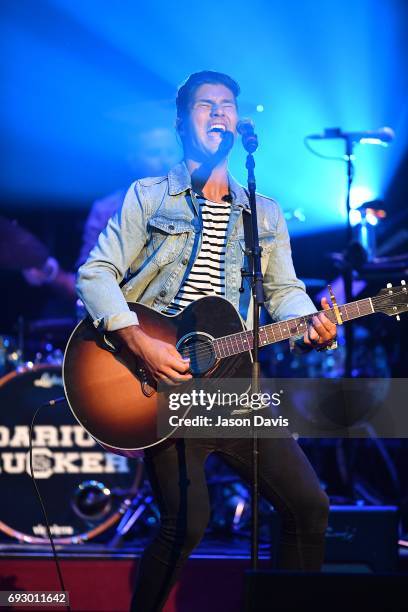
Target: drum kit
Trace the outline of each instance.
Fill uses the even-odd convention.
[[[158,516],[148,485],[143,476],[143,462],[104,452],[76,421],[67,404],[63,403],[53,408],[46,403],[64,394],[62,376],[62,362],[64,346],[76,322],[68,319],[43,319],[26,323],[19,318],[16,335],[0,335],[0,493],[2,500],[0,519],[0,539],[28,544],[49,544],[43,517],[29,474],[29,432],[31,420],[36,409],[42,406],[33,429],[33,469],[47,510],[51,531],[57,544],[70,544],[110,539],[117,543],[137,521],[143,533],[157,522]],[[0,269],[17,271],[32,267],[42,267],[49,256],[48,250],[36,237],[13,221],[0,217]]]
[[[159,513],[147,481],[144,477],[142,462],[106,452],[92,439],[77,421],[66,403],[51,407],[46,402],[64,395],[62,372],[63,349],[76,321],[72,319],[41,319],[25,324],[20,318],[15,335],[0,335],[0,492],[2,499],[0,514],[0,539],[12,540],[29,545],[48,544],[46,528],[29,474],[29,428],[35,410],[42,405],[33,432],[33,465],[36,478],[47,509],[54,541],[60,545],[83,543],[94,540],[118,547],[129,532],[132,537],[146,537],[158,523]],[[215,503],[212,530],[227,535],[244,534],[247,528],[249,505],[248,495],[235,477],[227,474],[223,478],[209,477]],[[31,233],[10,220],[0,217],[0,269],[20,271],[35,266],[42,267],[49,256],[48,249]],[[274,365],[274,375],[340,376],[343,368],[341,350],[334,355],[312,355],[303,366],[285,352],[282,344],[275,345],[273,354],[268,354],[269,363]],[[403,262],[381,262],[406,267],[406,257]],[[219,465],[212,473],[221,474]]]

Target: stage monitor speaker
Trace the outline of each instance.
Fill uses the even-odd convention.
[[[245,595],[244,612],[352,612],[366,610],[370,612],[406,612],[408,608],[408,598],[405,586],[406,576],[395,574],[381,574],[295,573],[257,570],[259,571],[246,571],[245,582]]]
[[[329,524],[326,534],[325,568],[343,570],[350,572],[354,571],[361,572],[393,572],[397,570],[398,554],[398,509],[394,506],[331,506],[329,517]],[[279,516],[275,511],[272,516],[272,553],[273,567],[276,567],[277,559],[277,543],[279,538],[280,524]]]

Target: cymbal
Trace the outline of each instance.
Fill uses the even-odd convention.
[[[49,255],[47,247],[36,237],[29,231],[23,228],[15,221],[0,216],[0,269],[19,270],[36,267],[41,268],[45,263]]]

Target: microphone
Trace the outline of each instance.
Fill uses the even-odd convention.
[[[376,130],[359,131],[349,132],[344,132],[339,128],[326,128],[322,134],[312,134],[305,137],[308,139],[314,140],[335,139],[341,139],[350,140],[355,143],[372,144],[387,144],[393,141],[395,137],[395,133],[391,127],[382,127]]]
[[[238,122],[236,127],[237,131],[241,136],[243,145],[245,149],[248,153],[254,153],[258,147],[258,140],[254,130],[255,130],[255,125],[252,119],[248,118],[243,118]]]

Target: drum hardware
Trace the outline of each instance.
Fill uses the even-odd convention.
[[[19,316],[17,327],[17,336],[5,334],[0,336],[0,377],[12,371],[22,372],[37,365],[45,364],[61,366],[63,361],[63,347],[66,339],[75,324],[74,319],[41,319],[25,324],[23,318]]]
[[[111,490],[102,483],[95,480],[88,480],[79,484],[74,494],[71,504],[74,511],[79,517],[88,521],[93,521],[98,520],[109,514],[112,508],[112,495]]]
[[[251,507],[249,489],[236,475],[212,478],[209,482],[212,486],[211,490],[212,508],[212,517],[209,527],[209,531],[212,537],[232,538],[241,537],[247,537],[250,532],[250,527]],[[267,519],[270,513],[270,504],[262,498],[260,501],[260,544],[268,540]]]
[[[0,335],[0,376],[5,374],[12,370],[15,370],[23,364],[21,350],[18,349],[16,341],[14,337],[9,335]]]
[[[68,340],[69,336],[76,324],[74,317],[65,317],[63,318],[43,318],[30,321],[27,324],[27,334],[28,338],[41,344],[45,347],[48,344],[65,346],[66,341]]]
[[[144,521],[150,524],[156,524],[159,519],[159,513],[157,508],[153,501],[153,497],[150,491],[150,487],[145,485],[139,493],[130,498],[125,499],[122,505],[123,515],[116,528],[115,534],[109,543],[110,546],[115,547],[119,547],[123,542],[124,538],[135,524],[146,511],[150,510],[152,514]]]
[[[40,507],[28,478],[29,425],[36,407],[45,404],[39,413],[33,432],[33,463],[36,479],[41,480],[40,487],[49,518],[52,536],[56,544],[71,544],[85,542],[103,534],[119,521],[128,507],[122,500],[125,494],[130,498],[136,495],[142,481],[143,467],[140,460],[131,460],[107,453],[100,449],[77,422],[66,404],[54,410],[53,405],[64,401],[61,372],[61,366],[49,364],[39,364],[11,372],[0,379],[0,407],[1,412],[0,439],[0,492],[3,502],[0,511],[0,533],[20,542],[30,544],[48,544],[47,534]]]

